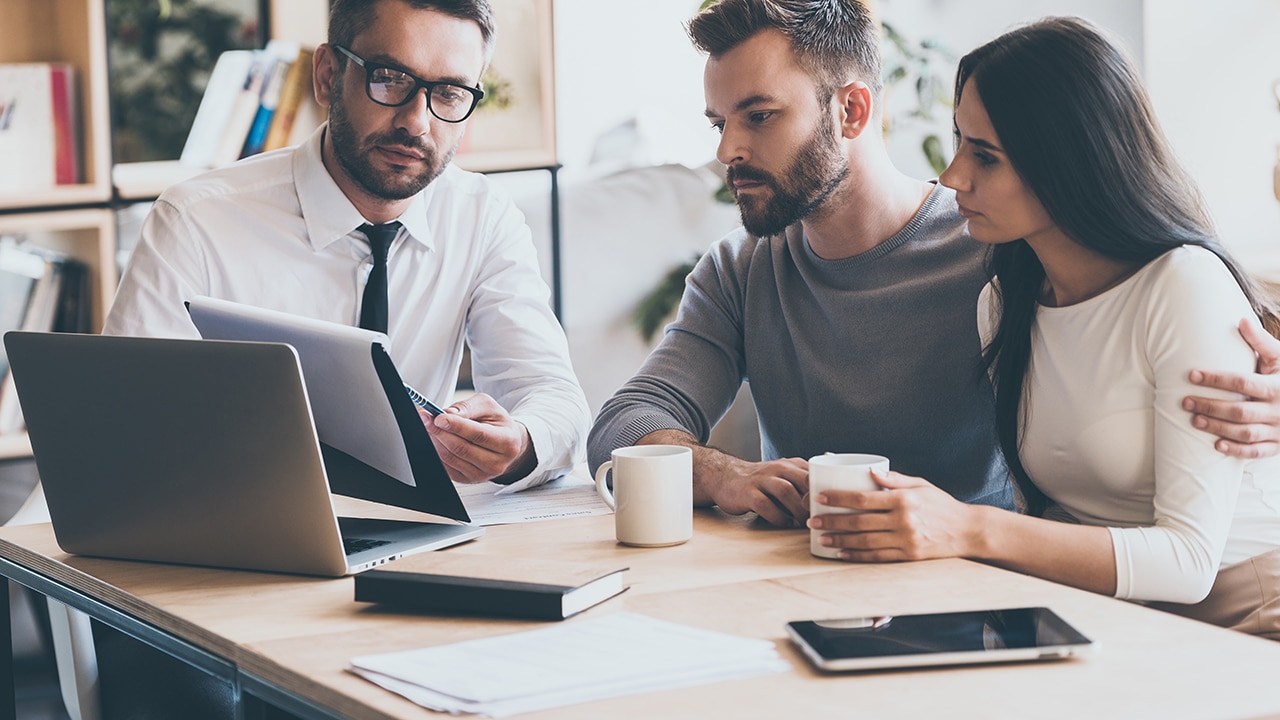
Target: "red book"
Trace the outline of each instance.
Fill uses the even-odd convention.
[[[76,112],[74,75],[72,66],[68,64],[51,64],[50,68],[51,80],[51,98],[55,137],[54,156],[56,182],[60,184],[75,184],[80,182],[78,142],[78,126]]]

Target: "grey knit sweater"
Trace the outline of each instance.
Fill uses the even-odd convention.
[[[588,440],[589,461],[593,471],[617,449],[659,429],[681,429],[704,443],[745,379],[749,382],[759,418],[763,458],[809,457],[826,452],[864,452],[888,455],[894,470],[928,479],[961,500],[1012,507],[1011,487],[994,437],[992,388],[979,364],[980,342],[976,324],[976,300],[988,278],[983,266],[984,248],[966,234],[951,192],[938,185],[906,228],[871,250],[848,259],[827,261],[812,253],[798,223],[781,236],[757,238],[738,230],[712,246],[690,275],[677,318],[640,370],[603,406]]]

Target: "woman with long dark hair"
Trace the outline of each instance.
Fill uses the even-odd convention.
[[[985,362],[995,390],[999,441],[1023,500],[1024,514],[961,504],[921,479],[891,473],[880,482],[890,493],[830,493],[833,504],[882,512],[814,518],[846,559],[871,561],[964,555],[1117,597],[1162,603],[1163,608],[1280,640],[1280,461],[1228,459],[1214,449],[1214,437],[1191,427],[1181,403],[1194,367],[1252,370],[1256,357],[1237,331],[1280,330],[1280,319],[1216,238],[1196,188],[1174,159],[1131,62],[1101,32],[1078,18],[1048,18],[1005,34],[962,58],[956,82],[956,157],[939,181],[953,188],[972,237],[991,246],[992,281],[978,307]]]

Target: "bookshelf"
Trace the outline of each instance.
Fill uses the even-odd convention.
[[[115,218],[112,210],[105,208],[86,208],[69,210],[8,214],[0,215],[0,235],[15,234],[23,236],[28,242],[66,254],[86,264],[89,270],[93,329],[100,329],[116,287],[117,275],[115,252]]]
[[[100,330],[118,281],[115,210],[134,202],[154,199],[165,188],[198,172],[173,162],[112,164],[105,0],[1,0],[3,20],[0,24],[0,63],[66,62],[74,66],[82,178],[78,184],[0,192],[0,235],[21,235],[29,242],[70,255],[90,268],[93,329]],[[521,111],[489,121],[538,128],[535,134],[514,148],[502,145],[512,134],[501,124],[485,132],[468,133],[497,140],[460,153],[457,165],[470,170],[493,173],[527,170],[548,170],[551,180],[552,285],[556,314],[560,315],[559,208],[554,126],[554,95],[551,43],[552,0],[508,0],[495,9],[514,14],[506,26],[533,29],[531,40],[511,44],[513,56],[507,67],[527,69],[528,103]],[[315,46],[324,41],[327,31],[328,0],[259,0],[273,37]],[[29,457],[32,452],[25,434],[0,435],[0,460]]]
[[[110,160],[110,121],[108,111],[107,61],[103,0],[3,0],[5,21],[0,24],[0,63],[67,62],[75,68],[79,111],[82,172],[82,183],[0,194],[0,211],[26,210],[107,202],[111,197]]]
[[[100,329],[116,286],[117,276],[115,253],[116,244],[115,239],[116,228],[114,212],[106,208],[82,208],[66,210],[49,210],[0,214],[0,235],[20,235],[27,242],[65,254],[85,264],[89,272],[89,287],[93,329]],[[30,445],[25,433],[0,435],[0,460],[29,457],[31,453]]]
[[[116,284],[114,213],[107,206],[112,197],[110,136],[104,4],[101,0],[3,0],[5,20],[0,25],[0,63],[66,62],[74,66],[82,178],[80,183],[0,193],[0,235],[20,235],[31,243],[70,255],[89,266],[93,327],[100,328]],[[25,433],[0,436],[0,460],[30,457],[31,449]]]

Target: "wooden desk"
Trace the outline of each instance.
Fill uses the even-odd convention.
[[[794,668],[788,673],[596,702],[523,716],[537,718],[873,717],[877,718],[1176,717],[1199,718],[1280,716],[1280,644],[1241,635],[1133,605],[963,560],[859,566],[811,558],[806,531],[772,529],[713,511],[697,512],[693,540],[675,548],[632,549],[614,543],[611,516],[493,527],[480,540],[445,551],[449,553],[575,559],[630,566],[630,591],[585,613],[582,617],[627,610],[727,633],[773,639]],[[248,708],[265,702],[306,718],[443,718],[343,671],[352,656],[414,648],[539,627],[535,622],[432,617],[388,612],[354,601],[351,578],[331,580],[67,556],[57,548],[49,525],[0,528],[0,572],[232,681]],[[836,676],[817,675],[784,639],[784,622],[794,619],[1023,606],[1049,605],[1101,645],[1093,658],[1066,662]],[[397,568],[414,568],[412,557],[395,562]]]

